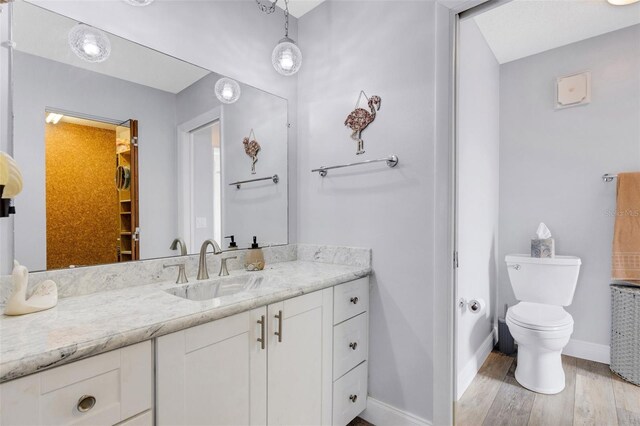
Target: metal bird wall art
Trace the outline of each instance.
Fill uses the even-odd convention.
[[[368,98],[365,93],[361,91],[355,108],[347,117],[344,124],[352,130],[351,138],[357,142],[357,155],[364,154],[364,142],[361,136],[362,131],[370,125],[376,118],[376,112],[380,109],[381,99],[378,95],[374,95]],[[363,108],[357,107],[363,94],[368,101],[369,112]]]
[[[244,138],[243,142],[245,153],[252,159],[251,174],[256,174],[256,170],[255,167],[258,160],[257,156],[261,148],[258,142],[256,141],[255,136],[253,129],[251,129],[249,136]],[[253,139],[250,138],[253,134]]]

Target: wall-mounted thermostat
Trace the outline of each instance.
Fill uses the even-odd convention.
[[[591,100],[591,73],[587,71],[581,73],[569,75],[557,78],[556,85],[556,109],[560,109],[580,105],[588,104]]]

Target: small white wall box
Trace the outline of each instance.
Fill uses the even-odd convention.
[[[591,73],[588,71],[580,73],[573,74],[557,78],[556,91],[556,109],[561,109],[591,103]]]

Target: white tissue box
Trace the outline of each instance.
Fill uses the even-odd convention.
[[[555,257],[555,242],[553,238],[549,238],[545,239],[531,239],[531,257],[540,258],[551,258]]]

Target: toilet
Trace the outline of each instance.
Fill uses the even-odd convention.
[[[518,356],[515,378],[525,388],[542,394],[557,394],[565,388],[565,375],[562,367],[561,352],[568,342],[573,331],[573,317],[562,308],[572,303],[581,264],[580,258],[572,256],[557,256],[553,258],[533,258],[527,254],[507,255],[505,259],[512,288],[519,303],[509,308],[506,315],[506,322],[513,337],[518,344]]]

